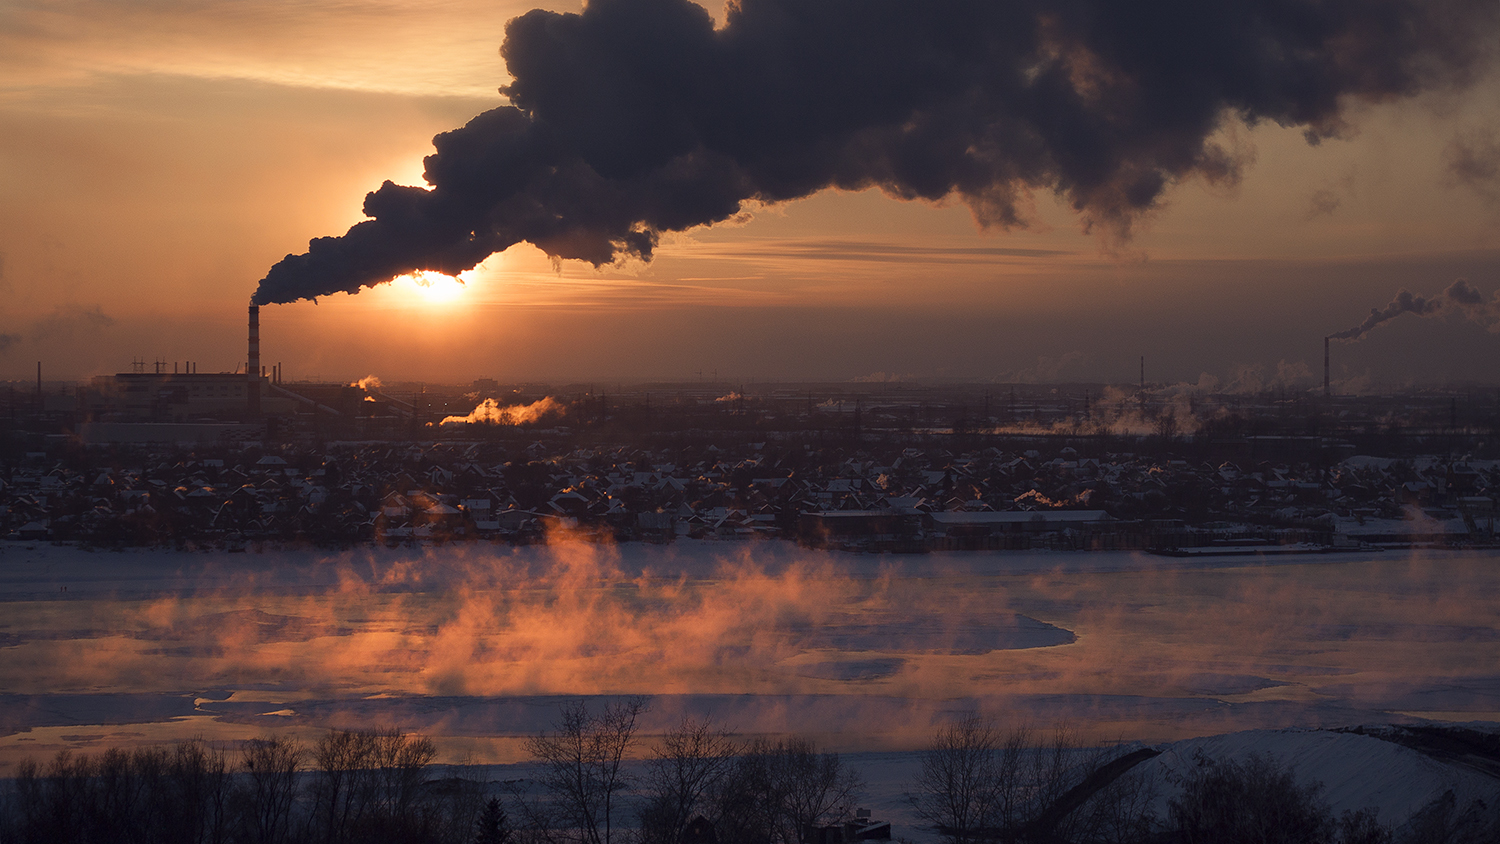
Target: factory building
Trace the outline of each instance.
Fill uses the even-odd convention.
[[[206,419],[225,420],[253,420],[265,415],[281,415],[295,412],[295,400],[284,395],[265,395],[269,384],[279,380],[275,372],[269,380],[259,362],[259,307],[252,305],[249,309],[247,363],[244,372],[199,373],[195,363],[172,364],[172,372],[166,372],[164,363],[156,363],[154,372],[146,372],[143,365],[138,365],[136,371],[95,377],[81,398],[81,409],[90,419],[103,421],[182,422]]]
[[[91,417],[141,421],[182,421],[204,417],[223,417],[244,418],[248,416],[248,397],[252,382],[242,373],[158,373],[133,372],[93,377],[85,401],[85,410]]]

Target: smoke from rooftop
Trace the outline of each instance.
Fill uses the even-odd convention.
[[[549,396],[529,404],[521,405],[501,406],[494,398],[486,398],[470,413],[465,416],[447,416],[441,421],[441,425],[462,424],[484,424],[514,426],[536,422],[550,415],[560,415],[566,413],[568,407]]]
[[[1029,193],[1054,190],[1074,208],[1084,226],[1122,240],[1173,184],[1195,177],[1233,183],[1245,161],[1213,140],[1232,121],[1302,127],[1310,143],[1341,134],[1348,106],[1467,86],[1482,68],[1494,41],[1497,6],[1488,0],[1378,0],[1125,4],[1101,0],[954,0],[924,4],[887,0],[743,0],[729,5],[722,28],[690,0],[592,0],[581,13],[529,12],[509,22],[501,51],[514,80],[501,90],[511,101],[435,138],[424,174],[430,188],[384,184],[365,198],[366,219],[341,236],[314,239],[305,254],[286,256],[260,282],[256,303],[286,302],[372,286],[417,270],[458,274],[516,243],[530,242],[553,257],[603,265],[630,257],[649,260],[661,235],[734,218],[746,201],[778,203],[828,189],[879,188],[897,200],[964,201],[981,226],[1023,226]]]

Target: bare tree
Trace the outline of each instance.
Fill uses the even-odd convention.
[[[1152,749],[1142,748],[1122,754],[1118,749],[1101,749],[1096,758],[1089,763],[1089,778],[1105,773],[1100,787],[1084,796],[1078,808],[1065,819],[1058,834],[1081,844],[1142,844],[1153,839],[1157,828],[1157,818],[1154,807],[1160,792],[1159,775],[1139,764],[1157,753]]]
[[[90,811],[93,795],[88,794],[88,783],[96,771],[88,756],[75,757],[66,749],[59,752],[45,769],[33,760],[27,758],[17,767],[16,788],[19,805],[19,839],[28,842],[81,840],[86,836],[91,818]]]
[[[706,720],[685,719],[679,726],[665,735],[653,758],[646,764],[645,783],[645,801],[640,811],[642,838],[648,844],[676,844],[694,816],[711,814],[708,802],[732,766],[738,748],[728,733]]]
[[[368,788],[364,782],[373,734],[359,731],[331,730],[318,741],[312,752],[316,773],[312,787],[315,821],[321,828],[324,840],[334,842],[343,840],[348,829],[360,822],[366,809]]]
[[[0,842],[149,842],[153,844],[222,844],[226,842],[337,842],[341,844],[422,844],[470,837],[481,802],[479,784],[453,776],[439,785],[428,782],[428,769],[436,750],[430,740],[388,730],[331,733],[317,744],[312,788],[305,790],[300,768],[307,753],[299,742],[285,737],[249,741],[241,748],[240,769],[232,773],[228,755],[197,738],[166,746],[106,750],[94,757],[63,752],[45,769],[28,759],[20,765],[13,792],[14,818],[0,805]]]
[[[1169,443],[1175,440],[1179,430],[1178,420],[1174,409],[1167,406],[1158,416],[1155,421],[1156,434],[1164,441]]]
[[[1010,785],[1021,792],[1020,800],[1015,801],[1021,808],[1021,813],[1015,820],[1020,827],[1028,827],[1037,832],[1049,832],[1066,823],[1065,810],[1060,804],[1075,786],[1079,785],[1088,773],[1096,768],[1102,757],[1098,750],[1085,750],[1076,733],[1065,724],[1058,724],[1045,734],[1027,730],[1027,743],[1033,745],[1026,754],[1021,778]]]
[[[1044,734],[1022,726],[1002,732],[989,722],[970,717],[939,729],[924,756],[910,799],[917,814],[951,842],[966,844],[982,840],[1066,840],[1089,841],[1121,831],[1133,835],[1150,831],[1147,784],[1131,780],[1114,785],[1139,759],[1122,759],[1117,751],[1106,748],[1085,749],[1067,727],[1058,727]]]
[[[274,737],[248,741],[242,751],[244,769],[248,782],[245,828],[256,844],[278,844],[288,838],[292,811],[297,795],[296,776],[306,752],[300,741],[285,737]]]
[[[1178,839],[1186,844],[1245,844],[1265,842],[1272,844],[1333,844],[1337,830],[1336,822],[1321,798],[1321,783],[1302,785],[1297,782],[1294,771],[1268,756],[1254,755],[1241,762],[1211,759],[1197,755],[1194,768],[1181,778],[1182,795],[1168,803],[1172,824]]]
[[[622,763],[633,743],[637,719],[646,708],[645,698],[636,697],[606,704],[598,715],[591,712],[584,701],[563,705],[555,731],[534,737],[527,742],[528,751],[544,766],[538,781],[556,802],[557,818],[541,819],[552,836],[572,839],[587,844],[611,844],[615,836],[615,818],[618,796],[630,784]]]
[[[16,804],[10,832],[0,828],[0,841],[37,842],[70,841],[149,841],[158,844],[218,844],[229,835],[226,801],[230,788],[227,758],[198,739],[189,739],[169,748],[109,749],[95,757],[61,752],[45,771],[29,759],[19,766],[15,783]]]
[[[1000,750],[1003,740],[993,725],[976,717],[968,717],[940,729],[923,755],[913,794],[909,796],[917,815],[955,844],[968,844],[981,838],[997,824],[1001,806]]]
[[[425,823],[426,819],[419,817],[424,788],[427,782],[428,767],[436,755],[436,747],[429,738],[422,736],[408,736],[393,728],[374,731],[373,769],[375,781],[375,804],[376,816],[389,825],[412,832]]]
[[[333,730],[320,739],[312,752],[316,773],[312,788],[314,823],[321,828],[322,838],[330,843],[368,839],[389,839],[398,833],[410,835],[425,823],[423,799],[429,767],[437,751],[429,738],[404,734],[395,728],[366,730]]]
[[[168,760],[171,799],[165,822],[168,832],[162,840],[212,844],[218,844],[228,838],[228,800],[231,784],[228,759],[223,751],[210,746],[199,737],[177,743]]]
[[[776,844],[799,844],[811,828],[849,819],[856,793],[864,786],[859,776],[834,753],[821,753],[813,742],[796,737],[778,741],[756,740],[737,758],[732,771],[720,787],[717,810],[720,842],[772,842]]]
[[[1027,786],[1027,768],[1034,738],[1030,728],[1016,727],[1006,733],[1000,746],[998,763],[995,769],[997,779],[995,785],[998,796],[996,821],[1000,830],[1014,831],[1022,827],[1028,819],[1028,810],[1032,795]]]
[[[858,774],[843,764],[837,753],[820,753],[813,742],[800,739],[787,739],[772,758],[773,789],[782,796],[783,844],[795,844],[800,841],[805,830],[818,825],[846,820],[851,817],[856,792],[864,786]]]

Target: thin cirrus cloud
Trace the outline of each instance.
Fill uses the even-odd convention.
[[[841,261],[912,264],[991,264],[1010,259],[1054,258],[1076,254],[1073,250],[1024,248],[885,243],[854,240],[808,240],[804,241],[760,241],[754,244],[719,244],[688,250],[697,255],[752,260]]]
[[[1069,250],[895,243],[839,239],[775,239],[718,242],[681,239],[664,248],[654,265],[634,263],[597,270],[569,263],[552,270],[538,250],[523,247],[508,251],[501,260],[487,263],[470,277],[465,296],[468,302],[536,309],[575,308],[631,311],[655,308],[679,310],[705,306],[728,307],[834,304],[867,298],[873,289],[898,283],[902,275],[925,267],[960,266],[970,273],[1012,267],[1029,267],[1078,254]],[[385,306],[400,307],[404,294],[399,286],[388,292],[384,286],[365,293]]]
[[[495,89],[506,77],[496,49],[506,20],[532,5],[451,0],[417,3],[352,0],[348,2],[294,2],[290,0],[159,0],[155,2],[114,3],[101,0],[18,0],[0,6],[0,66],[5,72],[0,94],[22,96],[60,87],[86,85],[99,76],[147,74],[249,80],[288,86],[446,97],[498,97]]]
[[[682,281],[657,281],[617,278],[584,279],[575,277],[564,280],[542,276],[510,276],[499,292],[478,295],[488,304],[503,304],[512,309],[624,311],[655,310],[683,310],[709,306],[721,307],[791,305],[795,301],[784,291],[746,288],[720,284],[693,284]]]

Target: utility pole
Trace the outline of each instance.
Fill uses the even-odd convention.
[[[1325,399],[1331,398],[1330,367],[1330,344],[1331,336],[1325,336],[1324,341],[1324,393]]]

